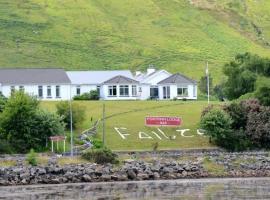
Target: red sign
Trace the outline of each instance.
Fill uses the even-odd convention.
[[[50,139],[52,141],[62,141],[66,139],[66,137],[64,136],[51,136]]]
[[[148,126],[180,126],[182,122],[181,118],[177,117],[160,117],[157,116],[153,117],[146,117],[145,120],[145,125]]]

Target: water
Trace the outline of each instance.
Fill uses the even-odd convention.
[[[34,200],[45,199],[77,199],[75,200],[84,199],[103,200],[118,199],[140,200],[175,199],[189,199],[187,200],[209,199],[270,199],[270,178],[248,178],[230,179],[226,178],[226,179],[191,179],[176,180],[129,182],[96,183],[63,184],[59,185],[46,185],[24,186],[0,187],[0,199],[30,199]]]

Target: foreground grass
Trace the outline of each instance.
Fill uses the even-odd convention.
[[[108,101],[104,102],[100,101],[75,101],[74,104],[80,104],[86,110],[86,119],[78,125],[78,127],[75,131],[75,135],[79,134],[84,130],[91,127],[91,126],[95,120],[101,119],[102,115],[102,104],[105,103],[106,110],[105,133],[105,140],[108,147],[114,150],[152,150],[155,143],[157,142],[158,150],[165,149],[205,148],[210,148],[213,146],[209,143],[208,138],[197,134],[197,130],[201,112],[204,107],[207,106],[207,102],[201,101],[188,101],[186,102],[180,101]],[[176,128],[169,128],[163,127],[159,129],[166,135],[162,135],[157,128],[151,127],[146,127],[144,121],[146,116],[177,116],[182,118],[183,122],[179,129],[190,129],[190,131],[185,132],[185,137],[181,136],[179,131],[178,133]],[[55,111],[56,102],[42,102],[41,106],[51,111]],[[148,139],[139,139],[139,131],[150,136]],[[99,124],[99,125],[97,138],[102,138],[102,123]],[[122,134],[130,134],[125,136],[126,139],[122,139],[118,132],[114,129],[118,127]],[[91,123],[91,117],[93,120]],[[157,133],[159,137],[156,136]]]

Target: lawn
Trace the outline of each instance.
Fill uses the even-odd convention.
[[[83,130],[89,128],[93,122],[91,122],[91,117],[94,121],[102,118],[102,106],[105,102],[106,114],[105,128],[106,144],[107,146],[114,150],[152,150],[154,144],[158,142],[158,149],[172,149],[195,148],[208,148],[213,146],[208,141],[207,137],[197,134],[197,130],[201,112],[204,107],[207,106],[207,102],[203,101],[135,101],[78,101],[73,103],[79,104],[85,108],[86,114],[86,118],[75,131],[75,135],[78,135]],[[179,128],[168,128],[164,127],[160,128],[160,132],[156,127],[146,127],[144,123],[145,116],[178,116],[182,118],[183,122]],[[56,102],[42,102],[41,106],[52,111],[55,111]],[[100,122],[97,137],[102,138],[102,123]],[[182,137],[178,130],[182,130],[183,129],[190,129],[190,131],[186,131]],[[115,129],[117,127],[121,134],[130,134],[125,136],[124,140]],[[141,135],[149,138],[139,139],[139,132],[143,132]]]

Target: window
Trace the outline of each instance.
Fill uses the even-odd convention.
[[[139,87],[139,92],[142,92],[142,87]]]
[[[196,85],[193,85],[193,97],[196,97]]]
[[[56,87],[56,98],[60,98],[60,86],[58,84]]]
[[[76,95],[80,95],[81,93],[81,88],[78,84],[78,86],[76,86]]]
[[[24,91],[24,86],[19,86],[19,91]]]
[[[97,92],[99,96],[100,94],[100,86],[97,86]]]
[[[136,85],[132,85],[132,96],[137,96],[137,86]]]
[[[38,96],[39,98],[43,98],[43,86],[38,86]]]
[[[47,86],[47,98],[51,98],[51,86]]]
[[[120,85],[120,96],[129,96],[129,86],[127,85]]]
[[[150,89],[150,98],[158,98],[159,97],[159,93],[158,88],[157,86],[152,86]]]
[[[11,94],[15,92],[15,86],[11,86],[10,88]]]
[[[186,87],[178,87],[177,90],[177,95],[181,97],[187,97],[188,95],[188,88]]]
[[[108,90],[110,90],[108,92],[109,96],[117,96],[117,87],[115,86],[108,86]]]
[[[164,86],[163,89],[163,99],[170,99],[170,86]]]

